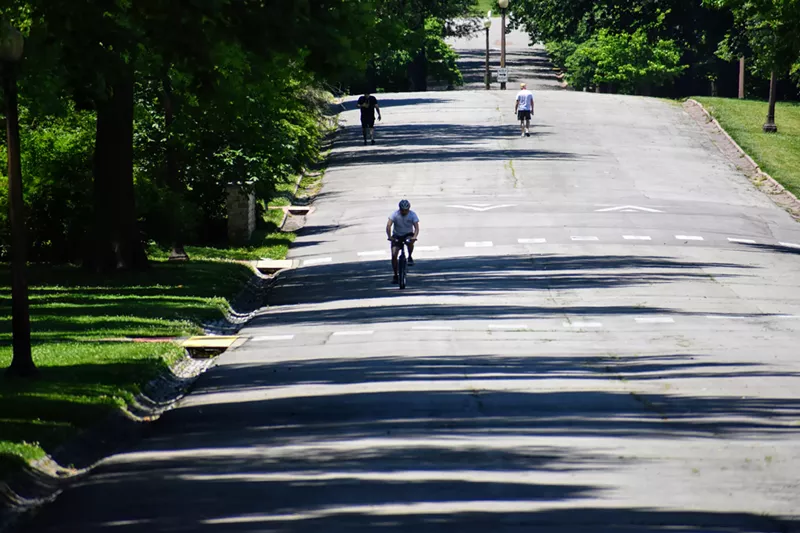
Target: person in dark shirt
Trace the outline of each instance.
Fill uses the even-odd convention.
[[[377,112],[377,116],[379,121],[381,120],[381,115],[377,99],[368,92],[358,98],[357,105],[361,111],[361,116],[362,132],[365,146],[367,143],[367,133],[369,129],[371,144],[375,145],[374,134],[375,113]]]

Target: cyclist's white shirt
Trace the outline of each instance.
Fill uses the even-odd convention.
[[[419,219],[415,212],[410,210],[406,216],[402,216],[400,210],[396,210],[389,218],[393,223],[393,229],[392,233],[395,235],[405,235],[414,233],[414,224],[419,222]]]

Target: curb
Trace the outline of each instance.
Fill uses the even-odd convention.
[[[24,466],[6,480],[0,480],[0,532],[22,525],[29,516],[42,506],[56,499],[67,487],[85,477],[103,460],[122,448],[135,442],[144,436],[152,427],[151,423],[159,419],[162,414],[171,409],[187,394],[199,376],[215,364],[214,359],[192,359],[187,355],[168,370],[146,384],[126,409],[115,410],[103,421],[83,431],[40,460]],[[76,466],[62,467],[63,463]]]
[[[779,193],[787,196],[794,203],[794,207],[800,214],[800,199],[790,191],[764,171],[760,167],[738,144],[700,102],[690,98],[685,101],[685,103],[700,109],[704,114],[709,122],[713,124],[716,128],[740,154],[744,158],[752,165],[753,171],[756,175],[769,182]],[[789,212],[796,219],[799,215]],[[771,192],[766,192],[771,196],[776,193]]]

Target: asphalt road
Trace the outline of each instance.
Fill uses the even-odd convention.
[[[800,531],[800,348],[800,226],[751,186],[678,105],[655,99],[538,89],[532,137],[520,138],[512,116],[513,90],[380,95],[384,121],[378,125],[376,147],[361,144],[357,116],[350,101],[321,194],[290,254],[301,267],[283,274],[267,308],[241,332],[250,340],[222,357],[178,408],[166,414],[137,449],[114,456],[43,511],[30,532],[425,532],[476,531],[640,532],[695,531],[753,532]],[[400,198],[408,198],[421,219],[420,247],[405,292],[392,285],[384,223]]]

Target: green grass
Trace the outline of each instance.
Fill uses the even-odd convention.
[[[775,117],[778,128],[778,134],[766,134],[761,131],[767,112],[767,103],[763,101],[744,100],[706,97],[694,98],[703,105],[746,153],[752,157],[761,168],[795,195],[800,197],[800,104],[779,102],[776,107]]]
[[[6,379],[1,373],[11,362],[11,324],[10,271],[8,265],[0,263],[0,479],[24,462],[39,459],[69,438],[105,418],[114,410],[128,405],[140,390],[140,386],[162,372],[183,355],[184,350],[168,339],[201,333],[200,323],[222,317],[230,307],[230,301],[253,274],[252,268],[242,262],[264,258],[283,259],[296,235],[280,231],[283,209],[266,210],[261,230],[256,231],[248,245],[239,247],[185,246],[191,261],[187,263],[168,263],[169,250],[152,245],[147,251],[152,263],[149,271],[121,273],[106,276],[94,274],[74,266],[30,265],[28,272],[33,357],[40,374],[33,380]],[[269,205],[288,205],[293,202],[296,181],[279,186],[276,199]],[[319,175],[301,180],[300,188],[306,193],[317,187],[321,179]],[[131,342],[135,338],[148,338],[149,342]]]
[[[485,16],[486,12],[491,9],[493,13],[499,15],[500,11],[496,0],[476,0],[476,5],[479,13]]]
[[[76,267],[31,265],[28,272],[33,356],[41,374],[34,380],[0,379],[0,477],[21,460],[37,459],[77,432],[96,423],[115,409],[128,404],[142,385],[184,354],[183,349],[171,342],[129,342],[122,340],[137,337],[177,337],[200,333],[199,322],[221,317],[229,307],[229,301],[252,275],[252,269],[241,262],[194,261],[182,265],[155,261],[147,272],[99,276]],[[7,367],[11,360],[10,272],[7,265],[0,266],[0,369]]]

